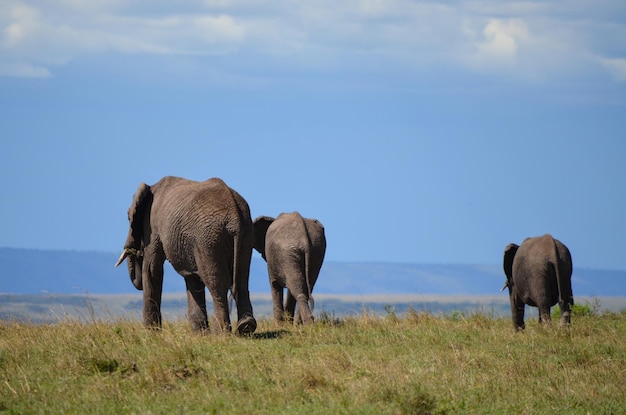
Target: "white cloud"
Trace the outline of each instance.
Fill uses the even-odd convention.
[[[602,29],[610,15],[597,12],[605,2],[610,2],[612,14],[626,8],[610,0],[582,0],[565,6],[535,1],[499,1],[461,2],[393,0],[359,0],[300,2],[287,0],[188,0],[174,3],[163,0],[148,2],[131,2],[127,0],[56,0],[45,2],[6,0],[0,4],[0,63],[6,68],[24,68],[20,71],[5,69],[4,73],[42,73],[84,55],[148,54],[178,57],[188,55],[187,64],[206,65],[207,59],[194,60],[196,56],[230,55],[241,76],[256,77],[260,72],[276,70],[301,73],[359,71],[386,74],[392,69],[406,73],[429,70],[477,71],[518,79],[548,79],[562,71],[587,70],[591,56],[620,56],[614,51],[595,50],[605,47],[609,32]],[[601,61],[617,80],[623,79],[620,59]],[[626,33],[626,24],[611,19],[613,39],[616,33]]]
[[[224,14],[211,15],[202,9],[190,14],[168,14],[161,16],[126,14],[119,11],[119,4],[111,3],[112,9],[106,9],[106,3],[100,2],[87,7],[81,2],[60,0],[51,9],[26,6],[19,2],[11,1],[0,6],[0,63],[4,68],[2,76],[26,76],[43,75],[45,69],[49,75],[52,67],[66,64],[77,56],[100,53],[198,55],[232,52],[246,37],[245,29],[231,16]]]
[[[216,16],[206,15],[193,18],[194,25],[198,32],[197,33],[206,41],[210,43],[238,43],[245,40],[245,31],[243,27],[234,20],[231,16],[225,15]]]
[[[44,67],[18,63],[7,63],[9,64],[0,63],[0,76],[5,76],[27,78],[47,78],[51,76],[50,71]]]
[[[511,19],[507,20],[497,19],[493,19],[488,22],[483,31],[484,40],[478,44],[478,52],[481,59],[486,59],[490,61],[514,63],[520,43],[529,38],[527,26],[524,21],[520,19]]]
[[[30,35],[34,35],[40,23],[40,16],[39,11],[33,8],[19,4],[8,11],[7,15],[10,19],[3,30],[3,44],[7,47],[13,47],[26,40]]]
[[[466,49],[459,54],[460,61],[466,64],[468,68],[475,71],[526,80],[535,78],[537,74],[544,71],[538,67],[546,63],[535,59],[539,54],[555,53],[556,45],[537,27],[537,33],[532,33],[528,23],[524,20],[519,18],[504,19],[496,18],[491,18],[485,21],[478,18],[468,19],[464,22],[467,41]]]
[[[600,64],[608,71],[615,81],[620,82],[626,82],[626,58],[615,58],[611,59],[607,58],[599,58]]]

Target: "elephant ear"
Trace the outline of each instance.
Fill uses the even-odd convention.
[[[317,219],[313,219],[314,223],[315,223],[324,231],[325,229],[322,223]]]
[[[275,220],[273,217],[265,216],[258,216],[254,221],[254,234],[255,236],[254,247],[262,256],[265,260],[265,239],[267,231],[269,227]]]
[[[128,217],[130,224],[130,228],[128,238],[125,245],[125,248],[133,248],[138,250],[141,248],[141,244],[144,234],[144,218],[152,201],[152,195],[150,186],[142,182],[133,196],[133,201],[128,211]]]
[[[506,246],[504,251],[503,266],[504,271],[508,282],[512,278],[512,274],[513,262],[515,255],[519,247],[517,244],[511,243]]]

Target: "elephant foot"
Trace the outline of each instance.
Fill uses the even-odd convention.
[[[203,335],[208,334],[210,331],[208,324],[206,325],[193,325],[192,323],[191,328],[191,329],[194,334],[198,334]]]
[[[238,333],[241,335],[247,335],[252,334],[256,330],[257,326],[256,320],[254,318],[251,314],[245,314],[238,322],[237,327]]]

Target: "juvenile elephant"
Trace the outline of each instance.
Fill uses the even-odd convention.
[[[237,306],[238,318],[237,330],[240,334],[253,333],[256,328],[248,287],[250,264],[254,240],[254,229],[247,202],[235,191],[227,186],[221,179],[215,178],[199,182],[168,176],[151,186],[141,182],[136,192],[128,212],[130,227],[124,250],[115,267],[127,259],[130,278],[136,288],[143,291],[143,319],[146,326],[160,328],[162,323],[160,310],[163,280],[163,265],[166,258],[185,280],[188,304],[188,317],[194,331],[208,330],[205,290],[205,285],[212,296],[216,320],[222,330],[231,331],[227,291],[231,290]]]
[[[305,324],[313,321],[312,309],[313,305],[312,291],[319,274],[324,258],[326,247],[324,228],[320,222],[314,219],[303,218],[298,212],[280,214],[276,219],[266,216],[257,217],[254,222],[255,234],[254,248],[260,253],[267,263],[275,319],[281,321],[285,318],[285,314],[297,324],[301,322]],[[287,296],[283,306],[283,290],[286,286]],[[296,304],[298,305],[298,312],[294,317]]]
[[[504,252],[503,268],[507,279],[502,291],[508,286],[514,327],[522,331],[525,327],[524,318],[525,304],[539,308],[539,322],[551,322],[550,308],[558,303],[561,311],[561,324],[570,324],[570,307],[574,302],[571,285],[572,261],[568,248],[561,242],[547,234],[540,237],[527,238],[520,246],[513,244],[507,245]]]

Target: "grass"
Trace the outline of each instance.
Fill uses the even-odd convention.
[[[251,338],[225,334],[201,336],[191,334],[186,321],[168,322],[160,332],[146,330],[137,322],[124,320],[83,322],[69,321],[47,325],[0,322],[0,413],[14,414],[203,414],[208,413],[261,414],[525,414],[529,413],[610,414],[626,413],[626,312],[576,315],[570,328],[528,321],[525,333],[514,332],[510,319],[481,314],[440,316],[410,310],[399,316],[391,310],[384,316],[369,314],[344,318],[322,315],[315,324],[307,327],[281,326],[268,319],[260,320],[258,330]]]

